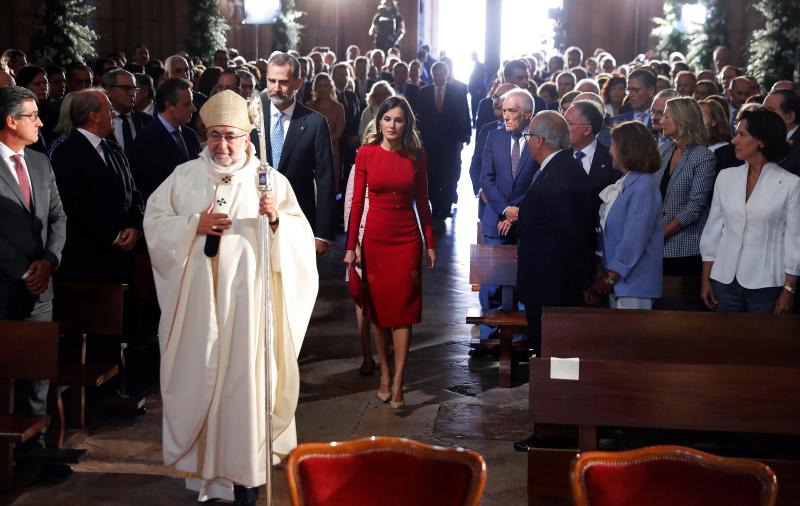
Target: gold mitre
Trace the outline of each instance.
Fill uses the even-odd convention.
[[[247,101],[238,94],[230,90],[225,90],[211,96],[205,103],[200,110],[199,114],[206,128],[210,128],[214,126],[227,126],[234,127],[249,132],[253,129],[248,113],[248,106]]]

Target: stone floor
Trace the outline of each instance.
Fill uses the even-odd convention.
[[[464,149],[464,173],[459,187],[460,205],[454,218],[436,224],[439,262],[434,270],[425,272],[423,280],[423,322],[414,327],[407,374],[406,407],[396,411],[374,398],[379,378],[358,376],[361,357],[352,305],[343,282],[343,237],[339,237],[335,249],[320,262],[320,293],[300,358],[301,392],[297,415],[299,442],[347,440],[376,435],[401,436],[439,445],[468,447],[482,454],[487,462],[488,478],[482,504],[489,506],[526,505],[526,455],[514,452],[511,443],[528,435],[530,427],[526,420],[528,399],[527,370],[524,363],[516,370],[513,389],[499,389],[497,362],[489,358],[471,359],[467,353],[471,328],[463,324],[467,310],[479,304],[468,283],[469,244],[474,242],[476,210],[467,172],[471,148]],[[173,471],[161,465],[161,408],[159,395],[153,394],[147,398],[148,413],[135,419],[110,419],[77,446],[89,449],[86,457],[69,478],[59,483],[37,482],[12,502],[13,506],[52,505],[166,505],[195,503],[196,495],[186,490]],[[274,490],[275,504],[288,504],[284,474],[277,471]]]

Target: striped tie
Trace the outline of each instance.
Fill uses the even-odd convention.
[[[284,140],[284,131],[281,119],[284,113],[279,111],[273,116],[276,118],[271,133],[270,142],[271,140],[272,158],[272,165],[277,168],[280,164],[281,157]]]

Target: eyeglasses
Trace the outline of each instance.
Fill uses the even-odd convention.
[[[32,112],[34,113],[24,114],[20,114],[16,117],[25,117],[29,118],[32,122],[36,122],[39,118],[39,112]]]
[[[587,123],[572,123],[568,122],[568,126],[570,127],[581,126],[591,126],[591,124]]]
[[[523,139],[527,142],[528,141],[532,138],[537,137],[543,138],[541,135],[533,133],[527,132],[523,132],[521,135]]]
[[[125,85],[111,85],[108,87],[113,88],[118,88],[122,90],[127,93],[131,93],[131,92],[135,93],[139,91],[141,88],[135,86]]]
[[[207,135],[208,142],[220,143],[223,139],[226,143],[230,144],[239,139],[248,135],[247,133],[239,135],[227,134],[223,135],[215,132]]]
[[[631,94],[636,94],[640,93],[643,89],[644,88],[638,87],[627,87],[625,90],[626,93]]]

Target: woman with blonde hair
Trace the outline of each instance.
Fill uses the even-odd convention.
[[[668,99],[661,123],[664,135],[671,140],[663,144],[660,152],[661,166],[655,177],[659,181],[663,202],[664,240],[664,275],[701,275],[702,265],[699,250],[699,241],[708,213],[715,172],[715,156],[706,146],[708,136],[700,107],[694,99],[687,97]]]
[[[706,99],[699,102],[700,107],[703,115],[703,120],[708,132],[707,146],[714,153],[716,161],[716,175],[723,169],[741,165],[743,162],[737,159],[735,153],[735,149],[731,141],[732,137],[728,125],[729,123],[727,114],[724,108],[717,101],[710,99]]]
[[[412,325],[421,321],[421,262],[423,254],[423,243],[419,225],[421,223],[426,245],[424,251],[429,269],[436,263],[435,243],[427,187],[427,156],[421,145],[413,111],[404,96],[394,96],[383,101],[377,112],[375,133],[368,135],[356,158],[354,191],[344,261],[349,267],[360,264],[367,282],[369,295],[364,304],[364,313],[371,321],[380,363],[381,378],[377,397],[384,402],[391,401],[391,407],[398,408],[404,407],[403,383],[411,335]],[[358,247],[359,226],[362,219],[367,188],[369,193],[369,210],[364,230],[362,247]],[[393,344],[395,372],[391,375],[388,345],[391,338]]]
[[[58,137],[50,144],[47,156],[52,158],[52,154],[55,150],[72,132],[74,128],[71,118],[70,112],[71,104],[75,94],[73,93],[68,93],[62,101],[59,111],[58,121],[53,131],[53,135]]]
[[[325,117],[329,127],[333,158],[334,180],[334,194],[340,194],[340,178],[341,172],[339,143],[344,131],[346,120],[344,106],[338,102],[335,88],[329,74],[323,72],[316,75],[312,82],[312,99],[304,103],[307,107],[319,113]]]
[[[388,81],[381,80],[374,83],[366,96],[367,107],[362,111],[358,132],[359,138],[363,140],[368,129],[369,124],[373,120],[378,109],[384,100],[395,95],[393,88]]]

